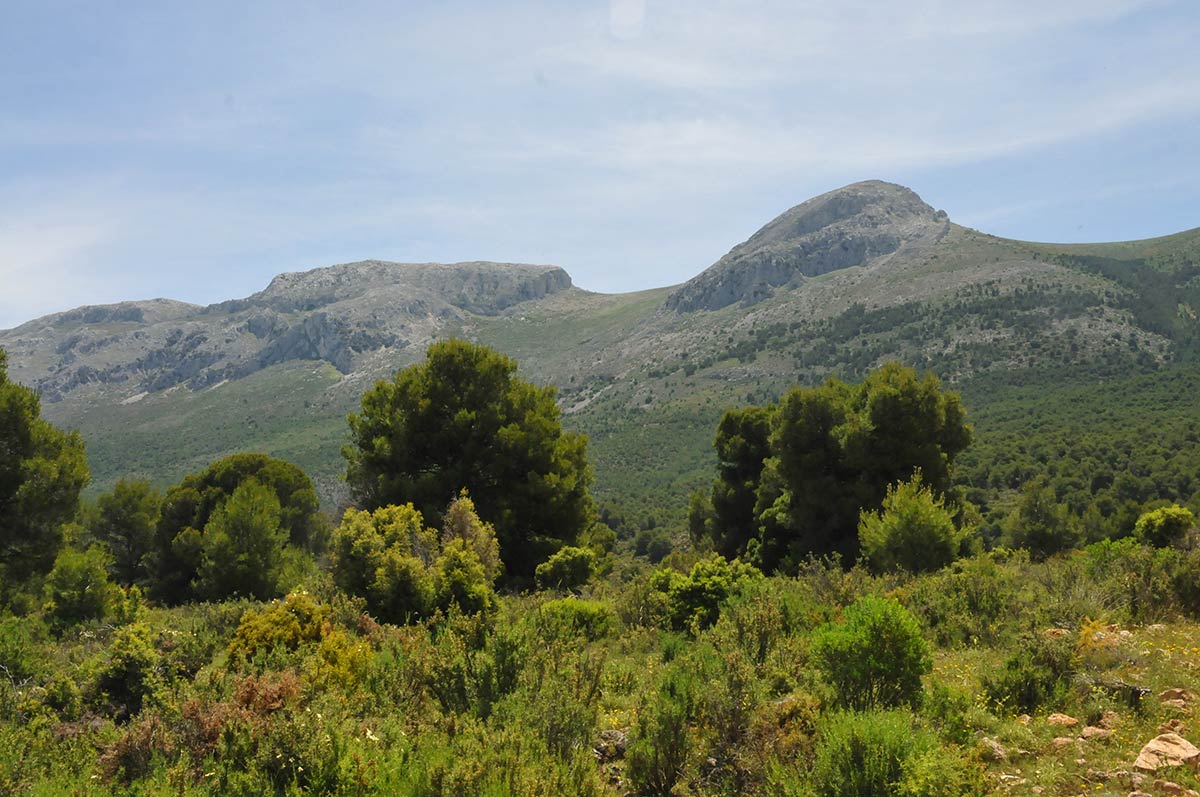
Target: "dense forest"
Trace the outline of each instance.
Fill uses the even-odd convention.
[[[253,452],[221,458],[161,492],[146,481],[125,480],[92,499],[80,497],[88,480],[85,441],[44,421],[34,392],[9,380],[0,358],[0,794],[283,795],[973,795],[1180,794],[1200,786],[1196,684],[1200,669],[1200,536],[1193,513],[1200,498],[1200,429],[1177,408],[1200,387],[1200,376],[1184,363],[1142,375],[1134,366],[1155,354],[1125,347],[1119,379],[1129,405],[1111,412],[1103,383],[1061,387],[1062,372],[1032,371],[973,423],[971,391],[989,391],[986,373],[959,396],[930,374],[892,363],[727,410],[712,432],[718,465],[685,508],[689,531],[673,533],[618,500],[595,503],[585,435],[563,431],[555,391],[520,379],[514,360],[484,347],[453,339],[432,345],[423,361],[373,386],[348,420],[343,453],[352,506],[328,516],[307,474],[294,464]],[[1072,265],[1119,272],[1118,264],[1087,261]]]

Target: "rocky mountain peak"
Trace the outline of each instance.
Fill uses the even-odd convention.
[[[908,187],[874,180],[855,183],[816,197],[785,211],[696,277],[679,288],[667,299],[667,306],[675,311],[716,310],[734,303],[753,304],[771,295],[777,288],[839,269],[877,263],[904,249],[920,247],[936,241],[950,228],[946,213],[934,210]]]
[[[282,311],[311,310],[346,301],[385,294],[407,297],[418,295],[435,299],[457,308],[484,315],[492,315],[520,302],[538,298],[570,288],[572,284],[569,275],[560,267],[476,261],[449,264],[429,263],[404,263],[370,260],[315,269],[310,271],[280,274],[262,291],[248,298],[245,302]]]

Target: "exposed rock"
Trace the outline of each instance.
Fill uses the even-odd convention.
[[[1056,750],[1062,750],[1074,744],[1077,740],[1073,737],[1055,737],[1051,743],[1052,747]]]
[[[997,741],[989,737],[984,737],[980,740],[979,749],[980,747],[979,755],[983,760],[991,762],[1004,762],[1008,760],[1008,754],[1005,748]]]
[[[1161,705],[1181,710],[1187,710],[1191,704],[1196,699],[1196,695],[1189,690],[1181,688],[1172,688],[1160,692],[1158,696]]]
[[[719,309],[739,302],[750,306],[770,296],[776,288],[840,269],[878,263],[902,250],[918,250],[938,241],[949,228],[949,220],[905,187],[879,181],[869,181],[854,184],[816,197],[781,214],[706,270],[676,290],[667,300],[667,307],[679,313]]]
[[[1136,769],[1153,772],[1162,767],[1169,767],[1187,765],[1195,767],[1200,763],[1200,751],[1187,740],[1175,733],[1164,733],[1151,740],[1143,747],[1134,763]]]
[[[1192,789],[1188,789],[1174,782],[1158,779],[1154,781],[1155,789],[1168,797],[1200,797],[1198,793]]]
[[[1182,720],[1178,718],[1173,718],[1159,725],[1159,733],[1171,733],[1182,734],[1187,728],[1187,724]]]
[[[469,314],[495,315],[524,301],[539,299],[571,288],[571,279],[561,268],[497,263],[406,264],[366,261],[277,276],[266,289],[247,298],[201,307],[163,300],[84,307],[34,321],[0,336],[0,346],[11,348],[14,340],[22,352],[21,361],[41,365],[27,374],[14,362],[14,376],[36,388],[46,402],[59,402],[78,389],[121,385],[121,394],[152,393],[183,385],[194,390],[247,376],[274,365],[297,360],[323,360],[348,375],[371,353],[402,350],[412,342],[425,343],[443,335],[446,327],[461,323]]]
[[[1108,730],[1114,730],[1120,723],[1120,715],[1115,712],[1110,710],[1105,710],[1097,723],[1097,727]]]
[[[1062,713],[1052,713],[1047,718],[1047,723],[1051,725],[1066,727],[1072,727],[1078,724],[1078,719]]]
[[[1081,737],[1085,740],[1105,740],[1110,738],[1114,735],[1112,730],[1091,726],[1086,726],[1081,733]]]

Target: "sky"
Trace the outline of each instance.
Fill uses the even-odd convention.
[[[1006,237],[1047,241],[1099,241],[1153,237],[1200,226],[1200,6],[1197,0],[885,0],[502,2],[306,2],[225,2],[4,0],[0,5],[0,329],[83,304],[164,297],[205,304],[255,293],[278,273],[370,258],[409,262],[489,260],[560,265],[589,291],[623,292],[679,283],[698,273],[777,214],[817,194],[862,179],[882,179],[907,185],[959,223]]]

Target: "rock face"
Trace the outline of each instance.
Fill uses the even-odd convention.
[[[113,388],[124,394],[161,391],[180,385],[195,389],[246,376],[267,367],[292,360],[324,361],[348,374],[364,356],[383,350],[402,350],[413,344],[425,344],[449,325],[469,315],[494,315],[522,302],[538,299],[572,288],[570,277],[559,267],[478,262],[449,264],[408,264],[366,261],[277,276],[266,289],[247,298],[202,307],[164,300],[84,307],[33,321],[0,335],[0,346],[8,350],[13,377],[38,389],[45,401],[56,402],[76,390]]]
[[[683,285],[667,299],[667,307],[678,312],[719,309],[735,303],[750,305],[769,297],[777,288],[847,267],[878,264],[893,255],[920,250],[935,243],[949,230],[949,221],[944,212],[936,211],[908,188],[880,181],[866,181],[818,196],[780,215],[701,274]]]

